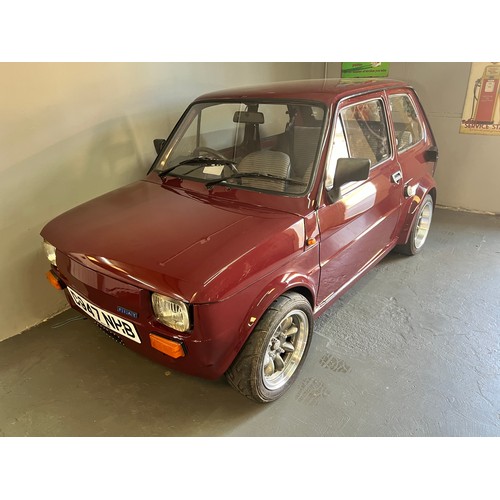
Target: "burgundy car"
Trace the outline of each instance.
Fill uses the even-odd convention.
[[[215,92],[198,97],[187,109],[167,140],[154,140],[158,155],[146,178],[93,199],[53,219],[40,231],[51,267],[48,276],[53,285],[63,290],[70,305],[97,322],[106,332],[121,343],[170,368],[212,380],[225,374],[233,388],[257,402],[274,401],[290,387],[303,363],[311,341],[314,320],[392,249],[411,255],[420,252],[427,237],[436,198],[434,174],[438,154],[433,135],[415,91],[402,81],[334,79],[283,83]]]

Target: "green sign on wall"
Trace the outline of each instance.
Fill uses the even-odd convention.
[[[350,63],[342,63],[341,68],[341,74],[342,78],[352,78],[383,77],[387,77],[389,72],[389,62],[360,62],[354,63]]]

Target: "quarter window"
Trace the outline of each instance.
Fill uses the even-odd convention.
[[[339,158],[348,158],[349,156],[345,137],[343,127],[341,122],[340,117],[337,117],[334,136],[329,157],[328,164],[326,180],[326,185],[330,189],[333,185],[333,183],[336,165]]]
[[[399,152],[407,149],[421,140],[423,136],[422,127],[417,115],[414,105],[407,95],[394,95],[389,97],[390,104],[397,142],[397,148]]]

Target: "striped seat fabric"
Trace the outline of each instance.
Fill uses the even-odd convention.
[[[289,178],[290,170],[290,157],[283,152],[267,150],[262,150],[251,153],[243,158],[240,162],[237,168],[240,173],[257,173],[268,174],[285,178]],[[277,180],[268,180],[256,178],[244,178],[240,178],[242,186],[243,185],[260,189],[271,190],[284,192],[286,188],[286,182]]]

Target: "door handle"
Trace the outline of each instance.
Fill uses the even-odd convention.
[[[391,177],[393,183],[399,184],[401,181],[403,176],[401,171],[396,171],[398,172],[393,173]]]

